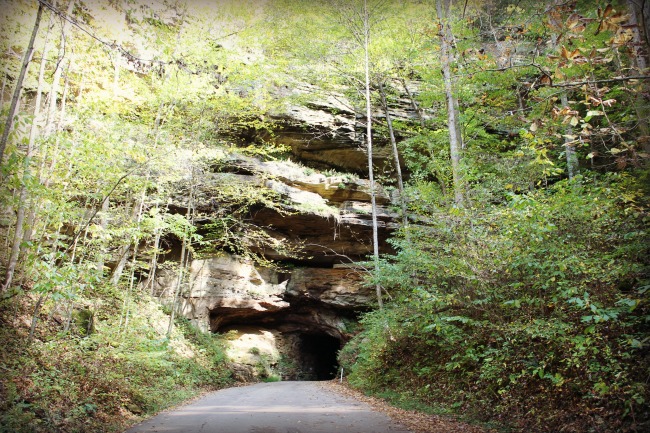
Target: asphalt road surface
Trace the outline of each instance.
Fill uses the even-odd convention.
[[[129,429],[125,433],[332,433],[338,432],[353,433],[410,433],[407,429],[391,420],[388,416],[374,410],[367,404],[337,393],[317,382],[288,382],[259,383],[254,385],[224,389],[207,395],[192,403],[173,410],[166,411]]]

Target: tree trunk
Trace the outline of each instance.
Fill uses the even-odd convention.
[[[420,125],[423,130],[426,127],[424,117],[422,113],[422,109],[418,105],[415,99],[409,89],[406,83],[405,79],[401,78],[399,80],[401,83],[408,96],[412,106],[419,120]]]
[[[371,205],[373,236],[373,257],[375,264],[375,270],[377,271],[379,267],[378,225],[377,218],[376,191],[373,169],[372,126],[372,115],[370,93],[370,68],[369,55],[370,31],[369,14],[367,0],[364,0],[363,22],[364,36],[363,42],[364,48],[365,90],[366,114],[367,123],[366,128],[366,135],[369,179],[371,196]],[[379,309],[383,309],[382,292],[382,288],[378,283],[376,286],[376,292]]]
[[[8,262],[3,286],[0,292],[8,290],[13,281],[14,276],[19,257],[23,251],[22,247],[25,235],[28,231],[31,233],[30,219],[25,225],[26,213],[31,216],[31,210],[35,205],[33,202],[28,213],[28,184],[31,177],[31,159],[33,155],[41,102],[45,68],[46,64],[46,56],[48,44],[49,28],[44,41],[42,57],[40,64],[37,89],[35,98],[34,117],[31,127],[23,167],[23,177],[20,188],[14,235],[10,256]]]
[[[128,327],[130,315],[130,305],[134,284],[136,263],[139,244],[139,232],[146,195],[146,187],[143,187],[138,210],[136,223],[137,231],[133,243],[134,243],[131,266],[131,269],[128,288],[124,303],[124,307],[125,311],[124,316],[124,330],[126,331]]]
[[[29,181],[25,175],[23,178],[23,183],[21,186],[19,198],[14,236],[12,247],[5,274],[4,282],[0,289],[0,294],[5,293],[11,286],[14,276],[20,253],[20,247],[22,242],[24,231],[25,207],[24,203],[27,201],[27,185],[24,184]],[[25,158],[26,162],[26,167],[29,163],[29,158]],[[28,173],[28,168],[24,167],[25,173]]]
[[[126,244],[121,246],[118,250],[118,254],[117,256],[118,260],[117,264],[112,273],[110,280],[111,284],[115,285],[118,283],[129,257],[129,252],[131,248],[131,244],[130,239]],[[132,211],[131,218],[132,221],[136,219],[139,213],[140,205],[136,200]]]
[[[635,47],[636,55],[644,57],[644,68],[647,67],[650,62],[650,1],[644,0],[628,0],[627,2],[629,10],[631,14],[630,25],[637,25],[634,30],[635,34],[634,42],[640,44]]]
[[[39,2],[39,5],[35,22],[31,36],[24,58],[14,92],[2,136],[0,138],[0,164],[2,163],[8,137],[13,125],[13,119],[17,111],[18,102],[22,88],[23,82],[33,54],[35,39],[39,28],[43,10],[43,4]]]
[[[402,222],[404,228],[408,225],[408,220],[406,198],[404,191],[403,180],[399,155],[393,128],[392,121],[389,111],[384,89],[382,82],[379,83],[380,96],[388,127],[390,140],[392,148],[398,183],[398,189],[400,197],[400,201],[402,212]]]
[[[101,206],[100,221],[100,226],[104,232],[108,227],[108,215],[110,208],[110,198],[106,196],[106,199],[102,202]],[[97,259],[97,268],[99,275],[103,275],[104,269],[104,257],[103,252],[100,251],[99,256]]]
[[[119,81],[121,60],[121,56],[118,48],[116,47],[113,51],[113,58],[114,56],[113,62],[114,66],[113,87],[113,97],[116,98],[119,92]]]
[[[4,95],[6,87],[7,79],[7,71],[8,69],[5,65],[5,70],[3,71],[3,75],[2,82],[0,90],[0,109],[1,111],[4,105]]]
[[[51,158],[48,170],[42,168],[40,177],[43,184],[47,187],[49,187],[55,168],[59,158],[59,150],[61,139],[60,135],[58,134],[62,129],[62,125],[65,120],[67,104],[67,98],[69,86],[69,76],[72,63],[72,58],[67,65],[67,71],[65,76],[63,90],[61,100],[61,106],[58,118],[53,125],[53,132],[57,134],[55,138],[54,146],[51,152]],[[42,162],[46,162],[44,158]]]
[[[34,311],[32,315],[32,319],[30,328],[29,337],[28,337],[30,341],[33,339],[38,319],[38,315],[40,312],[41,306],[48,296],[48,294],[41,294],[35,306]]]
[[[48,28],[45,36],[38,78],[37,90],[35,98],[34,116],[30,131],[26,158],[30,158],[34,151],[34,146],[38,131],[38,125],[41,113],[42,95],[42,90],[44,82],[44,77],[47,60],[48,43],[49,35],[54,25],[51,13]],[[28,209],[23,237],[22,241],[24,246],[31,240],[37,204],[36,199],[32,197],[29,205],[25,202],[21,202],[19,206],[28,206]],[[30,174],[26,173],[24,177],[28,178]],[[21,254],[24,253],[24,248],[21,248]],[[25,169],[31,169],[28,164]],[[21,188],[25,188],[24,182]]]
[[[121,246],[118,250],[118,261],[116,266],[113,270],[110,280],[111,284],[116,285],[119,281],[125,266],[129,257],[128,253],[130,250],[131,245],[130,243]]]
[[[633,43],[637,73],[639,75],[645,75],[650,62],[650,38],[648,25],[650,25],[650,1],[646,0],[639,4],[638,1],[628,0],[628,7],[631,13],[629,23],[632,27],[633,35]],[[638,84],[639,88],[635,95],[635,107],[639,129],[639,134],[646,137],[650,135],[650,106],[647,95],[650,90],[647,81],[643,80]],[[650,140],[645,138],[643,148],[644,152],[650,153]]]
[[[44,129],[44,134],[46,137],[50,135],[54,132],[56,123],[56,109],[61,78],[65,65],[66,43],[66,34],[71,24],[66,20],[63,25],[61,32],[59,51],[55,71],[53,75],[52,84],[50,92],[50,97],[46,123]],[[72,16],[75,0],[70,0],[67,11],[66,12],[67,16]]]
[[[158,252],[160,244],[161,234],[161,230],[156,228],[153,250],[153,255],[150,264],[150,269],[149,274],[145,282],[144,287],[145,291],[150,285],[151,288],[149,292],[151,296],[155,296],[154,291],[155,278],[157,270],[157,264]]]
[[[565,131],[565,145],[564,143],[565,150],[567,169],[567,173],[570,180],[577,175],[579,171],[579,162],[576,154],[575,145],[572,138],[570,138],[573,134],[573,129],[569,124]],[[564,90],[561,94],[561,103],[563,109],[569,106],[567,95]]]
[[[449,17],[451,0],[436,1],[436,9],[441,28],[440,32],[441,48],[441,59],[446,102],[447,104],[447,115],[451,164],[454,195],[454,202],[457,207],[464,207],[464,202],[462,176],[460,172],[461,159],[462,139],[460,132],[458,101],[453,92],[453,77],[451,73],[452,55],[452,35],[449,21]]]
[[[185,233],[182,245],[179,270],[173,296],[167,334],[166,333],[168,339],[170,339],[173,328],[177,307],[178,298],[180,294],[182,283],[184,278],[185,270],[188,265],[189,257],[188,245],[191,240],[188,233]],[[190,194],[188,202],[188,208],[186,214],[186,219],[189,224],[192,220],[194,194],[194,173],[192,173],[192,183],[190,189]]]
[[[34,119],[31,126],[28,145],[28,155],[30,155],[33,150],[35,141],[38,131],[38,121],[41,113],[42,93],[45,71],[47,63],[48,43],[49,35],[53,27],[52,15],[50,15],[50,22],[44,40],[44,42],[39,70],[38,81],[34,105]]]

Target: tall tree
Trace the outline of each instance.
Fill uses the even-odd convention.
[[[15,88],[2,136],[0,138],[0,164],[3,160],[4,154],[9,134],[12,128],[14,117],[16,114],[18,103],[22,89],[25,76],[32,58],[36,36],[38,32],[42,16],[44,6],[40,1],[37,13],[29,44],[28,44],[18,78],[15,85]],[[6,279],[5,282],[0,291],[6,290]]]
[[[402,221],[403,227],[406,227],[408,223],[407,206],[400,160],[399,153],[395,136],[391,114],[390,113],[384,85],[380,80],[379,85],[379,89],[382,106],[384,111],[389,132],[389,136],[391,144],[398,183],[398,188],[400,204],[402,211]]]
[[[370,80],[370,19],[368,7],[368,0],[364,0],[363,7],[363,41],[364,63],[366,118],[366,135],[368,166],[368,173],[370,186],[372,215],[373,239],[373,256],[376,270],[379,266],[379,254],[378,231],[376,194],[376,186],[374,178],[373,161],[372,124],[372,112]],[[382,293],[382,288],[378,283],[376,286],[376,293],[379,309],[383,308]]]
[[[458,100],[454,92],[454,79],[452,73],[452,65],[454,61],[454,40],[451,25],[451,0],[436,0],[436,10],[439,22],[438,26],[439,30],[438,34],[441,44],[440,52],[444,85],[445,96],[447,108],[447,122],[449,138],[449,146],[453,181],[454,199],[455,205],[462,208],[464,204],[463,183],[461,169],[461,162],[462,138],[459,117],[459,109]]]

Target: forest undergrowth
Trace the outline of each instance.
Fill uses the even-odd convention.
[[[35,331],[30,339],[33,314],[38,301],[35,296],[22,296],[20,302],[4,303],[0,306],[0,340],[3,346],[0,356],[1,381],[0,386],[0,431],[9,433],[58,432],[118,432],[141,419],[207,391],[226,387],[231,381],[221,341],[217,336],[200,332],[184,319],[179,319],[169,339],[166,334],[169,317],[159,303],[143,295],[132,306],[133,310],[127,325],[120,313],[120,306],[124,301],[116,289],[93,296],[91,306],[89,296],[69,316],[66,302],[45,302],[37,315]]]
[[[494,423],[514,432],[643,432],[650,427],[649,352],[647,344],[649,336],[648,203],[642,175],[611,174],[560,181],[547,190],[512,196],[506,205],[445,214],[430,213],[431,226],[412,226],[393,241],[400,251],[392,257],[386,257],[376,278],[394,298],[385,309],[371,312],[362,319],[363,331],[344,347],[339,357],[352,385],[406,408],[450,414],[473,420]]]

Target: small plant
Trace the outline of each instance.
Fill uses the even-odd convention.
[[[280,376],[273,374],[271,375],[266,377],[261,380],[264,382],[278,382],[282,380]]]

